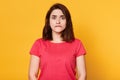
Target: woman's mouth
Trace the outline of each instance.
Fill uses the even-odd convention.
[[[57,27],[63,27],[59,25],[56,25],[58,26],[54,26]]]

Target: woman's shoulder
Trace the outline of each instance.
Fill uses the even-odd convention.
[[[44,38],[37,38],[35,41],[35,42],[40,43],[46,41],[42,39]]]
[[[75,38],[74,42],[77,43],[81,43],[81,39]]]
[[[43,41],[43,39],[41,38],[37,38],[36,41]]]

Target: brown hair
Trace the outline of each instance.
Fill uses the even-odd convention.
[[[45,24],[43,30],[42,38],[45,40],[52,40],[52,30],[50,26],[49,20],[51,12],[56,9],[60,9],[63,13],[65,15],[67,23],[66,21],[66,28],[62,31],[62,35],[61,36],[63,39],[63,41],[70,42],[74,40],[75,39],[74,36],[73,27],[70,13],[68,9],[62,4],[58,3],[57,3],[53,5],[48,11],[46,15],[45,22]]]

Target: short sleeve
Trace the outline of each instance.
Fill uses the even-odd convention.
[[[30,50],[30,54],[33,55],[40,57],[40,50],[39,52],[40,46],[40,40],[38,40],[40,39],[36,40],[32,46],[32,48]]]
[[[86,53],[86,51],[81,41],[79,40],[77,41],[77,45],[76,56],[79,56],[87,54]]]

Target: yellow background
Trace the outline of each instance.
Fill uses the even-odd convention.
[[[71,14],[74,27],[75,36],[80,39],[81,39],[87,51],[86,59],[87,73],[87,80],[120,80],[120,27],[120,1],[118,0],[1,0],[0,3],[0,80],[27,80],[28,78],[28,69],[30,54],[29,56],[29,51],[33,43],[37,38],[41,37],[42,30],[44,25],[44,21],[46,13],[50,6],[55,3],[58,2],[62,3],[67,6],[70,11]]]

